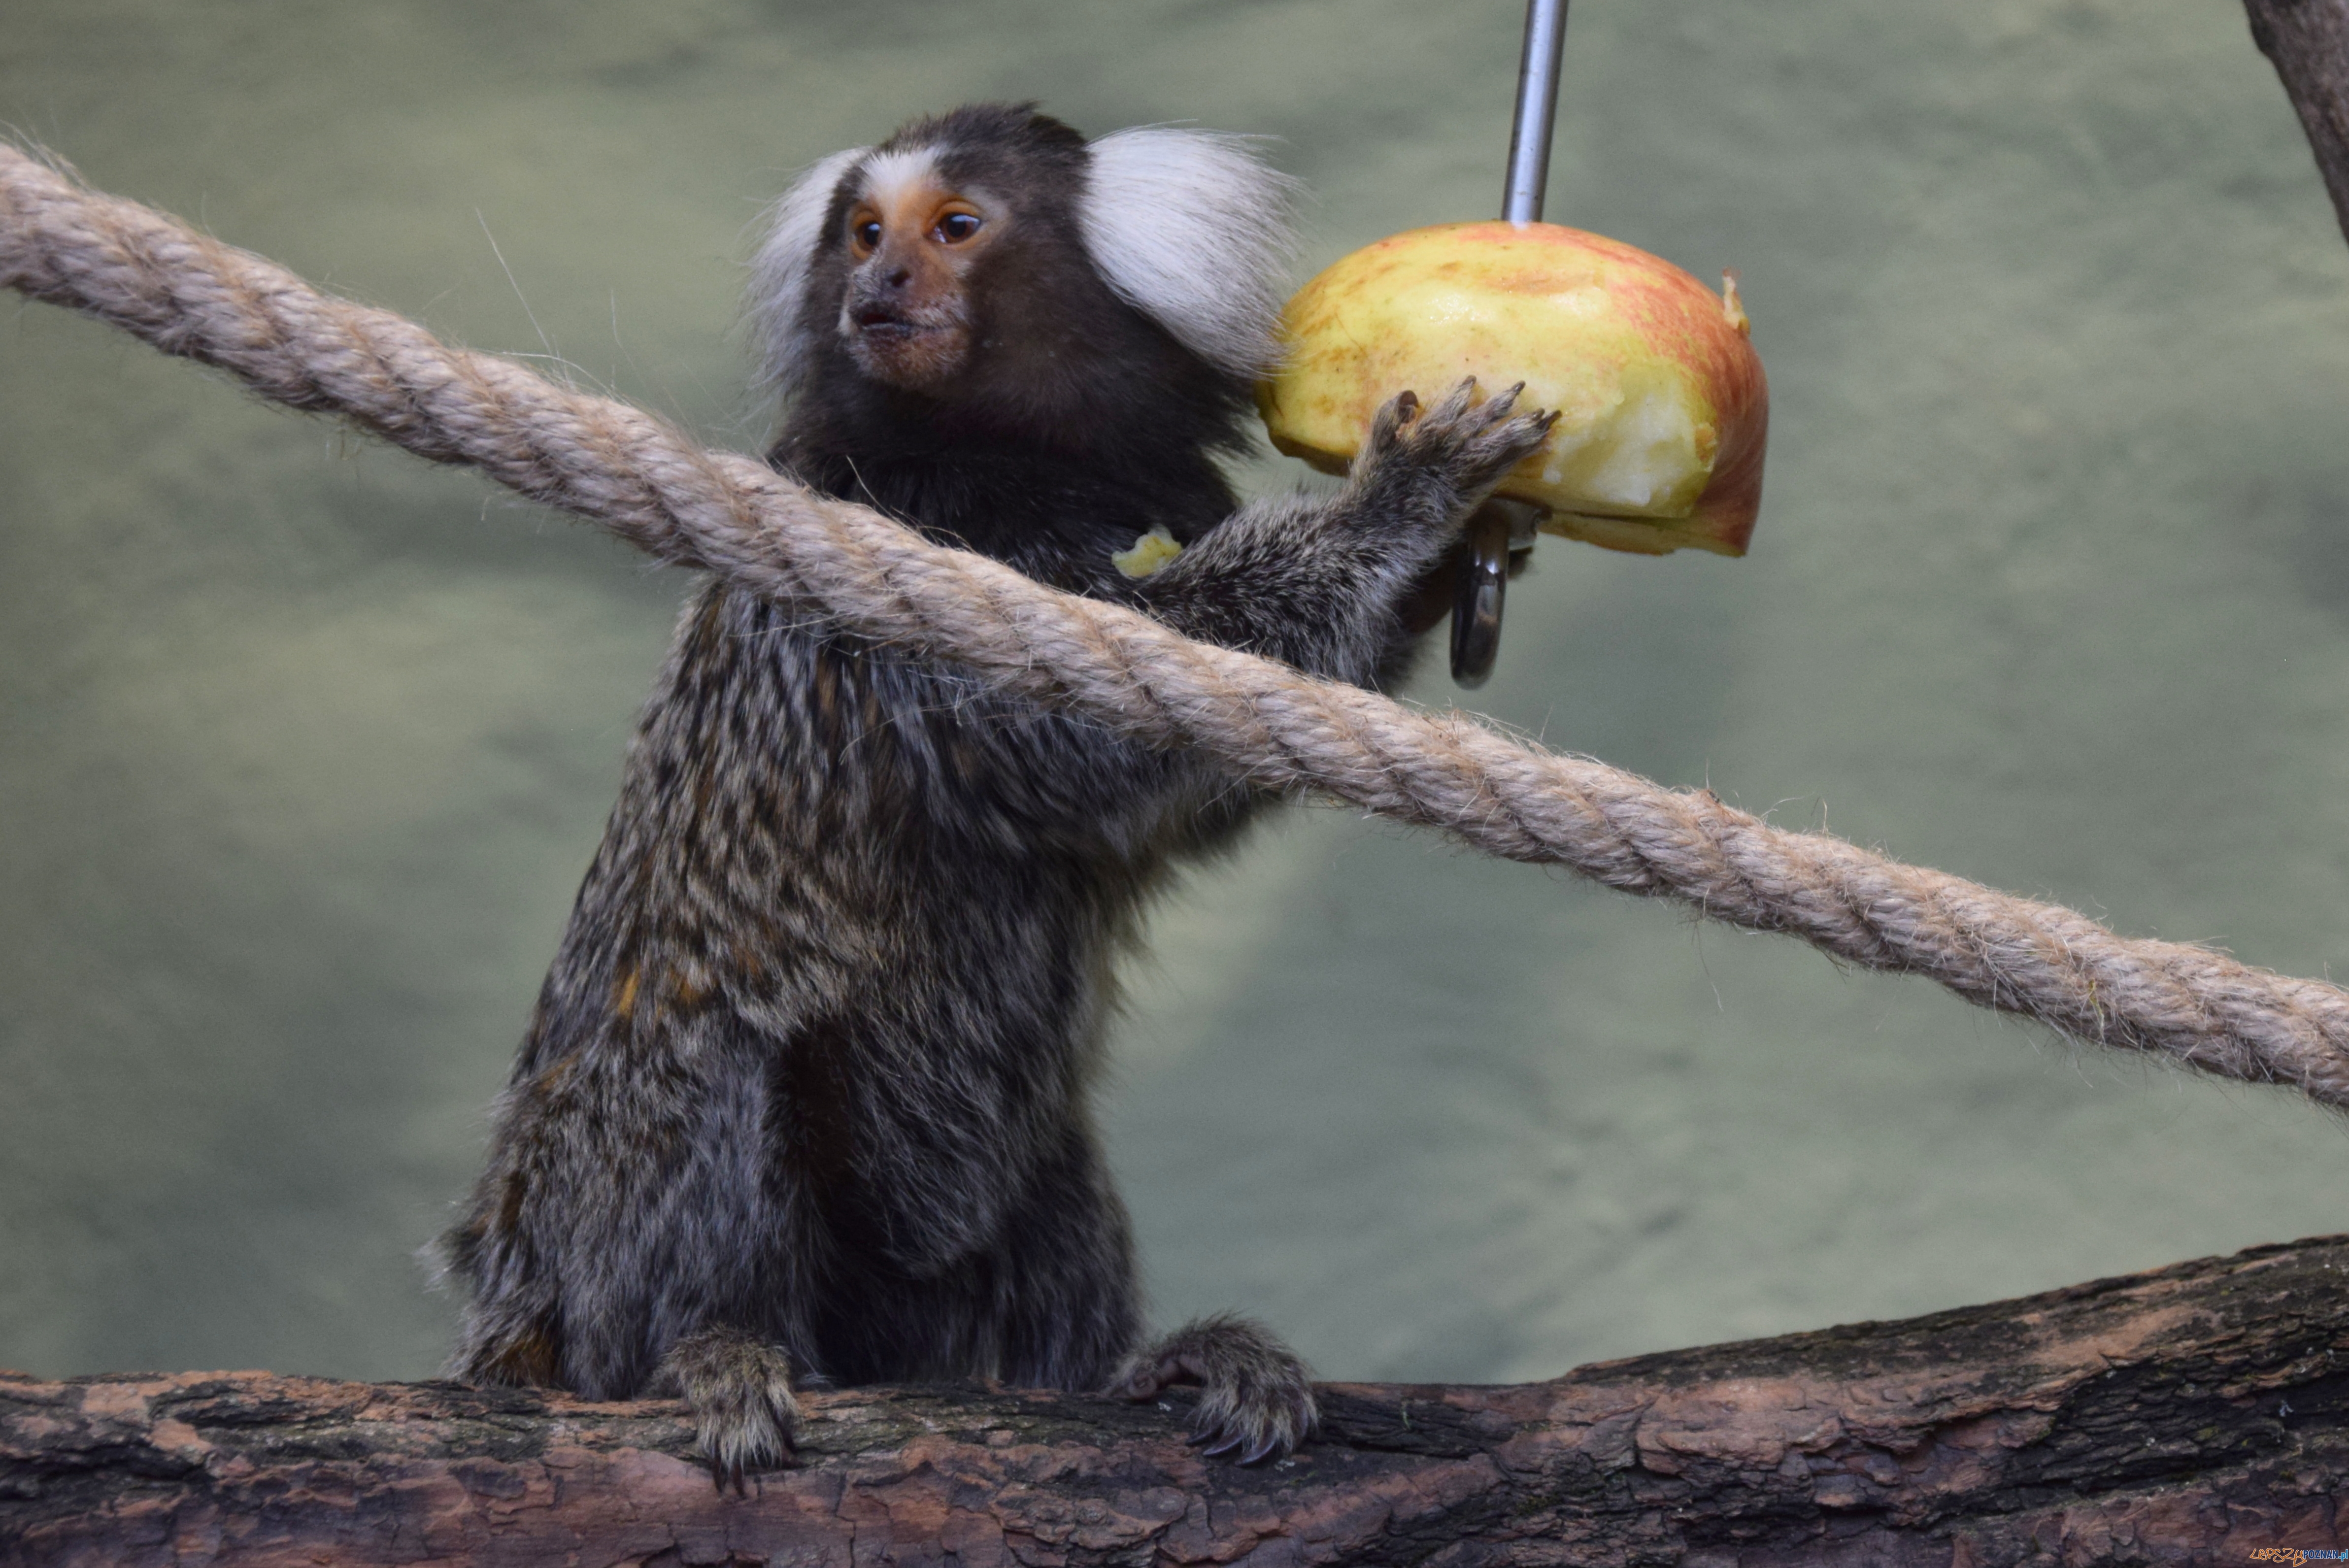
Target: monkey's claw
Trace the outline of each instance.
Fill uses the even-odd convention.
[[[1237,1464],[1251,1465],[1288,1454],[1308,1437],[1319,1419],[1305,1366],[1293,1353],[1257,1325],[1242,1318],[1221,1316],[1192,1323],[1127,1362],[1119,1376],[1115,1389],[1132,1400],[1149,1400],[1174,1385],[1196,1385],[1202,1391],[1189,1443],[1212,1458],[1238,1451]]]
[[[749,1472],[792,1464],[799,1415],[792,1387],[788,1356],[780,1348],[733,1328],[708,1328],[679,1340],[665,1358],[655,1384],[680,1394],[693,1409],[698,1446],[719,1491],[746,1495]]]

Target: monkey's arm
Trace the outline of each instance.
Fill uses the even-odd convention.
[[[1421,413],[1415,395],[1405,391],[1381,409],[1345,487],[1330,498],[1297,496],[1252,503],[1221,523],[1143,583],[1141,601],[1153,614],[1191,635],[1282,660],[1299,669],[1365,686],[1377,685],[1407,636],[1399,614],[1403,600],[1456,534],[1464,519],[1509,469],[1537,447],[1556,416],[1512,412],[1516,388],[1473,405],[1474,382],[1464,382],[1434,407]]]

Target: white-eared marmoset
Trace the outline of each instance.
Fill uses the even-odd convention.
[[[1266,799],[1201,757],[1152,749],[712,582],[693,597],[628,754],[622,793],[585,882],[498,1113],[490,1163],[443,1249],[471,1295],[453,1373],[472,1381],[561,1387],[596,1399],[682,1392],[722,1483],[788,1455],[797,1386],[969,1378],[1149,1398],[1171,1383],[1201,1385],[1197,1435],[1247,1461],[1288,1451],[1311,1429],[1315,1406],[1298,1357],[1251,1323],[1218,1317],[1145,1343],[1126,1214],[1108,1179],[1091,1108],[1118,959],[1176,861],[1228,841]],[[1398,677],[1414,643],[1401,609],[1497,479],[1541,441],[1547,421],[1461,387],[1431,409],[1399,395],[1337,492],[1237,505],[1217,459],[1250,445],[1252,381],[1273,358],[1288,186],[1234,138],[1161,128],[1092,140],[1029,106],[967,106],[823,161],[783,199],[754,271],[752,314],[787,411],[771,461],[823,494],[866,502],[937,542],[985,552],[1046,583],[1131,605],[1188,634],[1371,686]],[[1183,548],[1138,579],[1112,561],[1154,530]]]

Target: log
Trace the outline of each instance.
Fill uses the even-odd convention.
[[[2244,0],[2253,40],[2274,66],[2306,133],[2344,235],[2349,238],[2349,0]]]
[[[1181,1409],[990,1387],[858,1389],[811,1394],[802,1467],[756,1477],[747,1496],[721,1496],[692,1455],[682,1407],[668,1401],[592,1404],[543,1392],[429,1383],[366,1385],[252,1372],[42,1379],[0,1373],[0,1565],[32,1565],[529,1564],[1933,1564],[2283,1561],[2348,1536],[2349,1339],[2349,1235],[2259,1248],[1986,1306],[1588,1366],[1550,1382],[1508,1387],[1325,1385],[1321,1439],[1291,1460],[1253,1470],[1201,1458],[1181,1440]]]

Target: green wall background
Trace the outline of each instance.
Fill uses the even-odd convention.
[[[1775,400],[1767,504],[1751,558],[1636,560],[1551,541],[1513,598],[1503,669],[1476,706],[1546,740],[1919,860],[2301,975],[2344,969],[2349,888],[2349,259],[2282,91],[2224,0],[1585,0],[1574,7],[1550,211],[1711,273],[1738,266]],[[0,307],[0,1363],[39,1370],[252,1366],[373,1377],[429,1374],[454,1315],[413,1261],[479,1160],[485,1114],[609,802],[620,750],[686,585],[554,514],[242,397],[216,377],[43,305]],[[1166,909],[1124,1028],[1109,1120],[1162,1315],[1234,1305],[1268,1316],[1332,1377],[1519,1379],[1651,1348],[1928,1310],[2349,1224],[2349,1154],[2336,1124],[2292,1099],[2078,1052],[1907,984],[1327,809],[1297,811]],[[12,0],[0,36],[0,120],[77,162],[93,182],[169,208],[341,290],[665,410],[711,441],[753,446],[768,428],[730,331],[749,222],[805,162],[959,99],[1032,96],[1088,130],[1173,119],[1268,134],[1314,191],[1309,268],[1384,232],[1495,207],[1522,12],[1514,0],[1161,0],[357,5]]]

